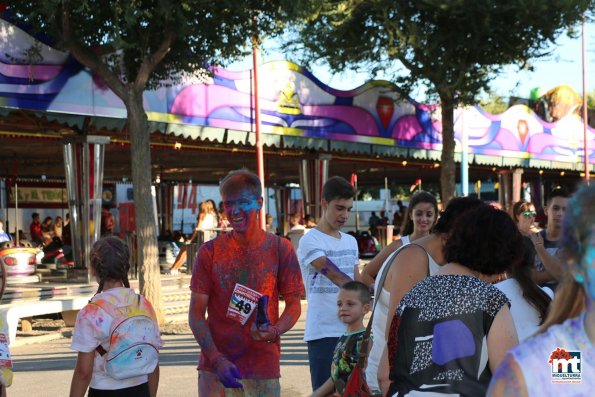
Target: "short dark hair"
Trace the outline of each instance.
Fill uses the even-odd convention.
[[[235,184],[232,186],[228,185],[229,181],[237,177],[243,184],[243,186],[248,187],[254,194],[257,198],[262,197],[262,187],[261,182],[258,176],[251,171],[246,168],[242,168],[240,169],[231,171],[220,181],[219,188],[220,194],[223,196],[229,193],[238,188]]]
[[[546,206],[549,205],[552,200],[557,197],[565,198],[569,198],[570,196],[567,191],[563,188],[559,187],[555,187],[547,196],[546,202]]]
[[[35,218],[40,216],[40,214],[36,212],[35,211],[32,215],[32,219],[36,219]]]
[[[335,176],[328,179],[324,185],[322,191],[322,198],[328,202],[329,202],[335,199],[350,199],[354,198],[356,193],[353,186],[344,178],[339,176]]]
[[[487,205],[478,199],[471,197],[456,197],[449,201],[445,209],[441,214],[437,222],[431,232],[438,233],[449,233],[455,221],[465,212],[480,206]]]
[[[369,304],[371,300],[371,296],[369,288],[364,283],[357,281],[349,281],[341,286],[341,289],[348,291],[353,291],[358,292],[359,298],[362,304]]]
[[[518,266],[523,259],[525,249],[522,236],[517,226],[506,212],[487,205],[481,205],[469,211],[462,213],[455,222],[448,236],[444,249],[445,261],[458,263],[470,269],[486,275],[492,275],[501,273],[513,266]]]

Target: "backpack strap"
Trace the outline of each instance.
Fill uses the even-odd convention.
[[[364,369],[366,365],[371,328],[373,321],[375,309],[379,299],[374,299],[374,304],[370,318],[367,325],[366,330],[361,342],[358,354],[358,360],[356,366],[362,369]],[[396,256],[403,250],[408,247],[412,245],[417,246],[424,250],[427,255],[425,248],[418,244],[413,243],[409,243],[409,244],[402,246],[389,256],[390,261],[383,271],[380,277],[379,285],[379,289],[382,290],[385,281],[391,266]],[[429,276],[429,262],[428,260],[427,272],[427,276]]]

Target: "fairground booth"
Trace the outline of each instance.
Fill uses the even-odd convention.
[[[120,232],[134,229],[134,198],[131,191],[130,139],[127,130],[125,107],[100,79],[69,56],[0,19],[0,195],[0,216],[11,233],[27,228],[33,211],[55,214],[69,212],[73,222],[80,222],[79,230],[89,230],[104,205],[115,214]],[[336,90],[322,83],[306,69],[287,61],[261,64],[259,85],[260,127],[264,142],[264,169],[267,212],[274,214],[281,235],[285,232],[287,215],[294,212],[319,216],[320,188],[329,175],[354,176],[368,199],[394,199],[398,189],[409,192],[411,186],[438,192],[442,139],[439,106],[418,103],[398,95],[393,84],[376,80],[349,91]],[[207,196],[218,201],[216,184],[230,170],[245,167],[255,170],[255,119],[252,71],[213,70],[211,75],[190,78],[144,93],[144,105],[149,119],[153,178],[155,184],[156,220],[161,231],[190,228],[196,217],[197,203]],[[582,118],[567,91],[554,90],[539,100],[548,106],[539,115],[529,106],[520,103],[497,115],[489,114],[476,105],[457,109],[455,113],[456,161],[461,172],[457,180],[457,192],[475,194],[492,201],[499,201],[504,207],[521,198],[531,199],[538,207],[543,203],[543,193],[554,185],[574,186],[584,175],[584,144]],[[595,130],[587,128],[589,170],[594,171]],[[97,235],[97,227],[94,234],[85,237],[77,249],[83,255]]]

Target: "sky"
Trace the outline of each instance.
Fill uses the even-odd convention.
[[[581,37],[575,38],[569,38],[566,34],[562,34],[551,48],[551,54],[545,58],[531,61],[535,70],[519,72],[517,68],[509,67],[492,82],[492,92],[504,97],[517,96],[528,98],[532,89],[540,86],[545,92],[560,85],[566,84],[582,95],[582,76]],[[311,67],[311,72],[324,83],[336,89],[349,90],[361,86],[369,79],[368,73],[359,73],[352,71],[345,71],[341,73],[333,73],[328,67],[322,66]],[[589,23],[585,27],[587,72],[587,92],[595,91],[595,23]],[[278,49],[278,43],[273,40],[267,40],[263,45],[263,51],[261,51],[261,63],[287,59]],[[252,58],[248,57],[228,66],[228,69],[236,71],[252,69]],[[418,97],[413,98],[423,103],[425,98],[421,93]]]

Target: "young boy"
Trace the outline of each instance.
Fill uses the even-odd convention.
[[[319,388],[312,395],[312,397],[325,396],[334,393],[338,393],[335,395],[343,395],[347,383],[350,375],[357,362],[360,345],[365,333],[366,329],[363,323],[363,319],[370,309],[370,302],[371,298],[369,288],[363,283],[356,281],[352,281],[343,285],[339,292],[337,300],[337,310],[339,319],[347,326],[347,330],[339,339],[334,351],[331,369],[331,377]]]
[[[333,349],[346,327],[336,316],[336,304],[339,287],[355,278],[355,271],[359,261],[358,246],[354,237],[340,230],[348,220],[353,203],[355,192],[350,183],[344,178],[336,176],[331,178],[323,185],[321,204],[323,213],[318,224],[300,239],[297,254],[304,282],[308,302],[304,338],[308,346],[308,355],[312,386],[312,390],[318,389],[330,376],[329,370],[331,365]]]

